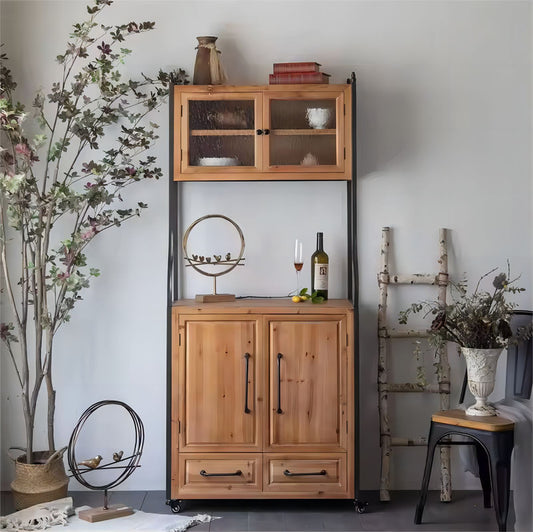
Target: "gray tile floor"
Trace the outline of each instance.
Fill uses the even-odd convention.
[[[440,503],[438,492],[430,492],[424,512],[423,523],[417,526],[413,524],[414,511],[418,498],[418,491],[399,491],[391,493],[391,502],[380,503],[378,492],[365,492],[360,494],[360,499],[369,502],[366,511],[361,514],[355,512],[353,501],[292,501],[288,500],[274,501],[227,501],[217,500],[187,501],[182,515],[194,515],[198,513],[207,513],[221,518],[208,523],[196,526],[190,532],[223,531],[269,531],[273,532],[292,531],[450,531],[487,531],[498,530],[493,509],[484,509],[481,491],[455,491],[451,503]],[[165,491],[118,491],[110,493],[110,502],[126,504],[146,512],[171,514],[170,509],[165,503]],[[100,492],[71,492],[75,505],[101,506],[103,501]],[[10,492],[1,492],[1,514],[5,515],[14,510]],[[508,520],[508,530],[513,530],[514,516],[511,510]]]

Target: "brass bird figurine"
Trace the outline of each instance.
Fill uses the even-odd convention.
[[[220,262],[221,258],[221,255],[214,255],[214,257],[216,261],[216,262]]]
[[[225,257],[227,259],[225,260],[230,260],[231,258],[231,254],[232,253],[228,252]]]
[[[78,465],[82,465],[91,468],[89,469],[93,469],[97,468],[102,459],[102,456],[98,455],[97,456],[91,459],[84,460],[78,463]]]
[[[123,450],[116,452],[113,453],[113,459],[116,463],[117,462],[121,460],[123,455]]]

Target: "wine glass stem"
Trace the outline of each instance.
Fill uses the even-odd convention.
[[[296,271],[297,283],[297,290],[296,295],[298,295],[300,291],[299,286],[299,276],[300,272],[298,271]]]

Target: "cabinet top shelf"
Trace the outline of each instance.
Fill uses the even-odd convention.
[[[306,315],[311,314],[333,314],[353,309],[353,305],[348,299],[331,299],[325,302],[318,304],[314,304],[309,301],[302,303],[293,303],[290,298],[257,298],[255,299],[239,299],[232,302],[227,302],[199,303],[191,299],[178,300],[173,303],[173,307],[179,307],[188,311],[195,311],[199,313],[217,313],[221,311],[232,313],[241,313],[258,314],[263,313],[302,314]]]
[[[256,130],[252,129],[205,129],[203,130],[191,130],[191,136],[253,136],[257,134]],[[293,135],[307,135],[311,136],[320,135],[336,135],[336,129],[270,129],[270,135],[292,136]]]
[[[276,84],[272,85],[207,85],[174,85],[174,89],[182,92],[221,93],[235,93],[263,91],[275,91],[276,93],[285,91],[306,93],[311,92],[333,92],[350,87],[350,84]]]

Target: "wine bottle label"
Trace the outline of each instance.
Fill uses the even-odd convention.
[[[328,264],[321,264],[319,263],[314,265],[314,290],[328,290]]]

